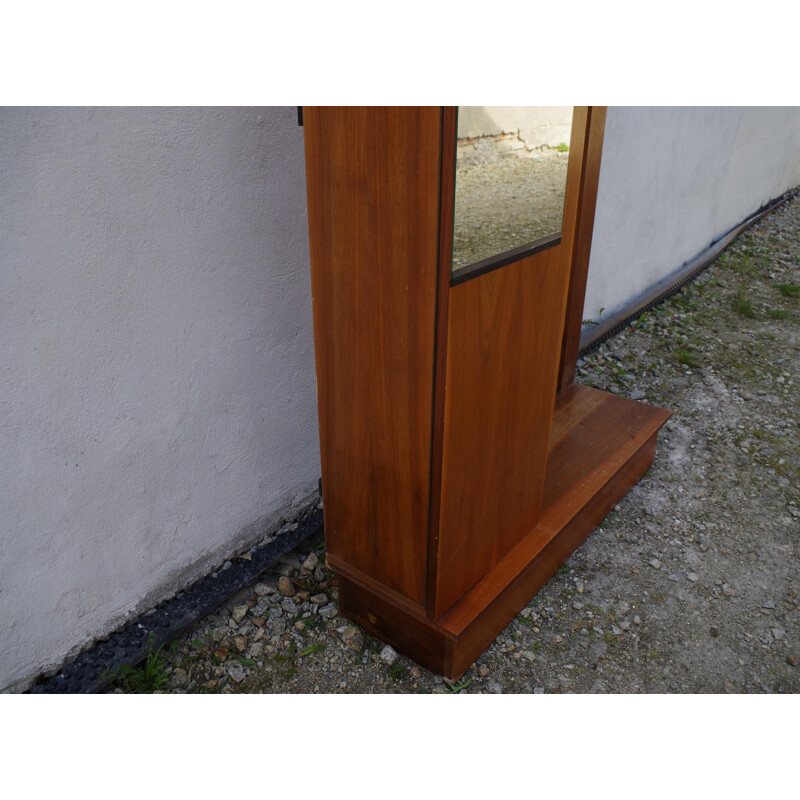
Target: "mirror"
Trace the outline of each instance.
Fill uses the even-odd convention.
[[[452,273],[561,232],[573,107],[462,107],[458,109],[454,232],[452,262]]]

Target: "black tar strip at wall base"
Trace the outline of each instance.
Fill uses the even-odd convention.
[[[281,557],[321,529],[323,525],[323,511],[316,508],[298,521],[298,527],[250,551],[250,560],[239,558],[232,561],[230,567],[202,578],[174,598],[164,602],[147,614],[132,621],[82,653],[49,679],[42,679],[30,689],[29,693],[93,693],[102,689],[113,681],[116,670],[123,665],[135,665],[145,657],[150,649],[156,649],[186,630],[199,619],[220,606],[230,597],[255,580]]]

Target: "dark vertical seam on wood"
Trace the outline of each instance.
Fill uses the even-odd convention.
[[[453,193],[455,177],[455,144],[456,129],[455,118],[456,110],[452,107],[442,107],[440,117],[440,145],[437,261],[432,408],[430,478],[429,483],[428,526],[425,608],[430,618],[435,607],[438,548],[439,517],[441,506],[444,414],[446,382],[449,296],[450,286],[450,253],[452,246],[452,233]]]

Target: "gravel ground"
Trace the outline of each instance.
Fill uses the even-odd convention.
[[[568,154],[553,150],[544,150],[528,156],[513,155],[494,161],[458,168],[456,178],[453,256],[453,266],[457,269],[554,233],[561,231]]]
[[[285,557],[279,567],[165,649],[161,667],[171,692],[364,693],[797,693],[800,689],[800,514],[797,363],[800,346],[800,278],[800,200],[794,199],[745,232],[700,278],[579,363],[579,381],[671,409],[675,414],[659,438],[654,465],[647,475],[453,687],[337,616],[336,576],[324,567],[324,540],[309,543]]]

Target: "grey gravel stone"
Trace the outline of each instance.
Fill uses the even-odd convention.
[[[312,573],[317,567],[319,563],[319,559],[316,553],[312,552],[305,560],[302,566],[303,570],[307,571],[308,574]]]
[[[238,623],[242,621],[249,611],[249,607],[246,605],[238,605],[233,607],[232,616],[233,620]]]
[[[227,667],[227,671],[232,680],[240,684],[246,676],[244,668],[240,663],[234,662]]]
[[[380,658],[385,664],[390,665],[394,663],[398,657],[398,653],[389,645],[385,645],[380,654]]]
[[[364,635],[362,631],[355,626],[347,626],[342,634],[342,639],[345,644],[352,649],[358,652],[362,652],[364,645]]]
[[[299,609],[296,603],[293,599],[289,597],[285,597],[281,603],[281,607],[284,612],[290,615],[294,615],[298,613]]]
[[[264,649],[264,643],[260,640],[252,645],[249,652],[252,659],[256,660],[260,659],[263,653]]]
[[[336,616],[338,612],[338,608],[335,604],[331,603],[319,609],[318,614],[322,617],[326,619],[332,619]]]

